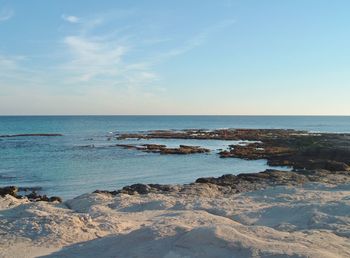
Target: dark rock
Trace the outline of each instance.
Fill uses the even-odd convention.
[[[144,152],[148,152],[164,154],[189,154],[202,153],[206,153],[210,152],[210,150],[205,148],[202,148],[198,146],[193,146],[181,145],[177,148],[167,148],[166,145],[156,144],[145,144],[138,146],[140,145],[121,144],[117,144],[117,146],[122,147],[128,149],[134,149],[139,150]]]
[[[55,196],[49,197],[46,195],[41,195],[34,191],[33,191],[29,194],[24,196],[27,197],[30,201],[35,202],[39,201],[52,202],[57,201],[61,203],[62,201],[63,200],[59,197]]]
[[[62,203],[62,199],[60,197],[56,196],[51,196],[53,197],[50,197],[48,201],[51,202],[57,202]]]
[[[293,167],[297,169],[323,169],[333,171],[349,171],[350,169],[350,167],[346,164],[344,162],[340,162],[331,160],[301,160],[303,161],[295,162],[293,166]]]
[[[239,146],[239,145],[231,147],[230,151],[223,151],[219,153],[220,157],[224,158],[231,157],[235,158],[252,159],[252,160],[259,159],[265,159],[269,157],[284,156],[293,153],[292,149],[287,147],[271,146],[267,146],[266,144],[260,143],[253,143],[243,146]]]
[[[18,187],[14,186],[8,186],[6,187],[0,188],[0,196],[4,197],[6,195],[10,195],[16,197],[17,197],[18,189]]]
[[[96,193],[105,194],[114,195],[112,196],[119,194],[127,194],[131,195],[138,194],[159,193],[163,193],[172,192],[176,190],[176,186],[172,185],[151,184],[134,184],[132,185],[123,187],[121,190],[110,191],[104,190],[97,190],[92,193]]]
[[[25,195],[28,199],[32,201],[37,201],[35,200],[39,199],[40,195],[38,195],[36,191],[33,191],[29,194]]]
[[[153,184],[149,184],[150,187],[154,189],[156,189],[156,191],[167,192],[171,191],[173,188],[173,186],[169,185]]]
[[[26,187],[21,187],[19,188],[15,186],[10,186],[6,187],[0,188],[0,196],[3,197],[8,194],[19,199],[23,198],[23,196],[21,195],[18,194],[19,189],[22,191],[27,191],[30,189],[42,189],[39,187],[28,188]],[[26,195],[24,195],[24,197],[27,197],[29,201],[35,202],[38,201],[42,201],[51,202],[55,201],[62,202],[62,200],[60,197],[54,196],[49,198],[47,195],[42,195],[38,194],[35,190],[32,190],[32,192]]]
[[[120,190],[113,191],[103,190],[96,190],[92,193],[107,194],[112,195],[116,195],[120,193]]]
[[[39,199],[40,201],[44,201],[49,202],[50,201],[48,197],[46,196],[48,195],[42,195],[44,196],[40,196]]]
[[[239,192],[243,192],[265,188],[269,186],[284,185],[298,185],[310,182],[320,182],[337,184],[340,183],[350,182],[350,171],[346,171],[332,172],[328,170],[301,170],[289,171],[271,170],[272,169],[257,173],[251,173],[235,175],[225,175],[216,178],[212,177],[206,178],[200,178],[196,180],[196,183],[208,183],[226,187],[229,186],[232,193]]]
[[[145,184],[134,184],[132,185],[123,187],[121,191],[121,193],[124,193],[131,194],[131,195],[135,193],[144,194],[148,194],[151,190],[152,189],[149,185]]]
[[[163,148],[166,148],[166,145],[156,144],[145,144],[141,145],[143,146],[148,150],[159,150]]]

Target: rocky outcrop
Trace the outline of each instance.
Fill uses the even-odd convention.
[[[6,187],[0,188],[0,196],[3,197],[6,195],[10,195],[16,197],[17,197],[18,189],[18,187],[14,186],[8,186]]]
[[[265,144],[261,143],[253,143],[246,145],[242,146],[236,145],[232,145],[230,146],[230,150],[226,150],[219,152],[220,157],[225,158],[232,157],[236,158],[249,159],[255,160],[256,159],[266,159],[272,156],[279,156],[293,153],[295,151],[292,149],[287,147],[273,146],[266,146]]]
[[[97,190],[93,193],[100,193],[113,195],[122,194],[127,194],[132,195],[139,194],[160,193],[164,194],[169,193],[198,194],[202,195],[203,191],[208,191],[215,195],[220,194],[232,194],[257,190],[273,186],[284,185],[300,185],[312,182],[318,182],[334,184],[339,184],[350,183],[350,172],[348,171],[331,172],[327,170],[302,170],[288,171],[272,170],[271,169],[258,173],[247,173],[236,175],[230,174],[215,178],[215,177],[200,178],[195,181],[195,183],[180,185],[141,184],[135,184],[123,187],[122,189],[113,191]]]
[[[347,171],[331,172],[327,170],[302,170],[288,171],[272,170],[271,169],[258,173],[251,173],[235,175],[226,175],[216,178],[212,177],[206,178],[200,178],[196,180],[196,183],[208,183],[231,188],[233,192],[243,192],[266,188],[266,187],[280,185],[298,185],[313,182],[317,182],[339,184],[350,182],[350,172]]]
[[[59,197],[55,196],[49,197],[45,195],[41,195],[36,192],[37,191],[33,191],[30,193],[25,195],[21,195],[17,192],[22,189],[15,186],[8,186],[6,187],[0,188],[0,196],[3,197],[7,195],[10,195],[18,199],[26,198],[29,200],[34,202],[38,201],[55,202],[53,201],[62,202],[62,199]]]
[[[216,130],[194,129],[188,129],[186,130],[159,130],[151,131],[143,133],[132,133],[122,134],[116,135],[117,139],[204,139],[208,140],[212,139],[221,140],[247,140],[258,141],[264,139],[269,139],[277,137],[287,137],[291,135],[302,135],[307,133],[306,131],[302,131],[279,129],[220,129]]]
[[[139,150],[144,152],[148,152],[164,154],[189,154],[202,153],[206,153],[210,152],[210,150],[199,146],[193,146],[181,145],[180,144],[178,148],[170,148],[165,145],[157,144],[145,144],[139,145],[121,144],[117,144],[117,146],[129,149],[134,149]]]
[[[289,166],[295,169],[306,169],[310,170],[315,169],[323,169],[331,171],[350,171],[350,149],[341,149],[335,145],[331,147],[317,146],[300,146],[299,148],[282,146],[281,142],[276,141],[272,143],[250,144],[243,146],[235,146],[227,151],[223,151],[219,153],[220,157],[225,158],[230,158],[230,157],[255,160],[256,159],[266,159],[269,166]]]
[[[179,131],[153,131],[141,134],[127,134],[119,135],[118,139],[135,138],[148,139],[155,138],[178,139],[206,139],[229,140],[247,140],[256,141],[243,145],[231,145],[228,150],[218,152],[221,158],[237,158],[253,160],[260,159],[266,159],[268,164],[272,166],[287,166],[292,167],[294,171],[267,170],[260,173],[254,173],[234,175],[227,175],[217,178],[198,178],[194,184],[171,186],[139,184],[127,186],[119,190],[106,193],[115,194],[133,194],[164,193],[175,191],[180,192],[196,192],[199,188],[201,192],[204,188],[198,184],[216,186],[207,191],[218,191],[224,194],[251,191],[277,185],[296,185],[311,182],[319,182],[335,184],[340,184],[350,182],[350,134],[331,134],[309,133],[302,131],[275,129],[277,130],[263,129],[226,129],[209,131],[201,129],[192,129]],[[177,154],[198,153],[209,151],[196,146],[181,146],[178,148],[168,148],[164,145],[151,144],[139,145],[120,145],[119,146],[150,152]]]
[[[309,170],[318,169],[323,169],[331,171],[350,171],[350,136],[345,134],[320,134],[316,135],[312,134],[307,134],[305,135],[292,135],[281,137],[277,135],[273,138],[267,139],[261,139],[261,142],[252,143],[242,146],[230,146],[229,150],[221,151],[219,154],[221,158],[238,158],[251,160],[262,159],[267,159],[268,164],[272,166],[289,166],[295,169],[305,169]]]
[[[139,184],[135,184],[128,186],[123,187],[122,189],[113,191],[99,190],[94,191],[94,193],[101,193],[114,195],[121,194],[130,194],[128,195],[140,194],[159,193],[174,192],[179,191],[179,190],[181,186],[179,185],[172,185],[152,184],[143,184],[137,183]]]
[[[33,192],[27,195],[25,195],[30,201],[34,201],[34,202],[38,201],[55,202],[53,201],[62,202],[62,199],[60,197],[56,196],[48,197],[47,195],[43,195],[37,194],[34,190]]]
[[[345,134],[309,133],[305,131],[288,130],[280,129],[225,129],[215,130],[192,129],[188,130],[160,130],[134,134],[122,134],[117,136],[118,139],[134,138],[141,139],[194,139],[217,140],[246,140],[255,142],[244,145],[231,145],[228,150],[223,150],[218,153],[221,158],[237,158],[253,160],[260,159],[267,159],[269,165],[274,166],[289,166],[295,169],[324,169],[332,171],[346,171],[350,170],[350,134]],[[185,148],[167,148],[163,145],[153,145],[133,146],[124,146],[126,147],[139,149],[148,152],[157,152],[165,154],[182,154],[207,152],[208,150],[197,148]]]

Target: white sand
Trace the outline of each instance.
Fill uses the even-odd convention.
[[[86,194],[62,204],[56,204],[41,202],[31,203],[8,196],[0,199],[0,257],[35,257],[39,256],[56,257],[118,257],[122,258],[133,257],[164,257],[168,258],[183,257],[340,257],[350,257],[350,185],[333,186],[318,184],[308,184],[302,188],[288,187],[277,187],[238,195],[224,196],[206,185],[200,185],[195,193],[166,195],[162,194],[112,196],[104,194]],[[201,195],[196,194],[200,190]]]

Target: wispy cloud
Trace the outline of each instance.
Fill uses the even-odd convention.
[[[65,37],[64,42],[67,47],[68,47],[71,54],[71,59],[65,66],[66,69],[74,74],[77,81],[88,81],[95,78],[104,76],[109,77],[117,76],[119,73],[118,69],[121,63],[121,60],[127,51],[126,47],[114,43],[114,42],[94,40],[93,38],[84,37],[82,36],[75,35]]]
[[[64,14],[60,17],[65,21],[71,23],[78,23],[80,22],[80,18],[79,18],[76,16],[70,15],[66,15]]]
[[[12,18],[14,14],[14,11],[11,9],[7,8],[3,8],[1,9],[0,10],[0,22],[8,20]]]
[[[52,58],[49,66],[39,66],[37,60],[32,56],[25,57],[4,55],[0,55],[0,82],[3,95],[12,92],[19,92],[33,95],[41,94],[46,97],[55,96],[53,101],[61,103],[59,95],[70,97],[74,106],[79,99],[82,106],[86,105],[93,110],[94,96],[100,97],[99,105],[108,102],[108,107],[118,107],[121,112],[127,113],[129,108],[136,108],[142,111],[142,103],[147,102],[150,106],[158,101],[166,89],[162,82],[161,74],[157,72],[162,63],[176,56],[183,55],[204,44],[212,38],[220,30],[232,25],[234,21],[223,21],[198,31],[194,36],[184,36],[180,39],[170,33],[160,33],[152,24],[130,23],[126,22],[128,15],[136,15],[132,12],[121,12],[120,15],[96,15],[92,17],[81,17],[62,15],[62,19],[70,23],[74,23],[74,26],[64,26],[59,43],[56,47],[57,53],[47,53],[47,58]],[[89,105],[84,101],[89,98]],[[58,106],[56,110],[61,110]]]
[[[129,36],[117,32],[113,33],[109,31],[102,34],[95,33],[95,28],[104,25],[104,18],[95,18],[90,20],[85,19],[76,33],[63,38],[63,43],[67,50],[68,55],[67,60],[61,67],[67,75],[65,82],[69,84],[80,83],[87,85],[98,85],[106,87],[117,87],[122,86],[130,89],[147,84],[158,79],[158,76],[151,70],[149,65],[143,62],[137,60],[132,62],[128,60],[132,51],[133,44],[126,40]]]
[[[205,28],[194,36],[183,41],[183,43],[175,42],[168,34],[158,38],[152,32],[148,38],[146,32],[140,38],[138,34],[140,27],[136,30],[132,27],[117,27],[111,26],[112,19],[110,15],[100,15],[88,18],[84,17],[70,16],[64,14],[61,18],[68,22],[77,24],[70,32],[61,39],[63,49],[57,54],[64,58],[51,66],[36,71],[25,69],[26,64],[32,61],[24,62],[18,57],[0,56],[0,74],[7,76],[11,75],[15,76],[21,73],[34,74],[29,78],[60,78],[62,84],[81,87],[111,87],[138,90],[142,92],[145,86],[151,86],[146,89],[153,91],[156,86],[150,84],[160,81],[161,77],[156,71],[158,66],[163,62],[176,56],[182,55],[205,43],[212,34],[233,24],[234,20],[226,20]],[[133,15],[133,12],[121,12],[117,19],[124,19],[128,15]],[[166,43],[162,50],[158,50],[155,46]],[[10,69],[12,69],[12,73],[7,73]],[[152,48],[151,54],[147,51]]]
[[[231,19],[227,20],[225,20],[221,21],[216,24],[209,26],[185,41],[182,45],[176,47],[171,49],[167,52],[161,53],[153,60],[158,63],[170,58],[177,56],[182,55],[204,44],[208,39],[211,35],[221,30],[232,26],[235,22],[235,20]]]

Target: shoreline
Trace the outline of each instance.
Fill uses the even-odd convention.
[[[323,183],[336,185],[350,183],[350,171],[329,171],[324,169],[308,170],[291,170],[291,171],[272,169],[268,169],[264,171],[255,173],[243,173],[236,175],[230,174],[226,174],[219,177],[206,177],[198,178],[193,182],[185,184],[153,184],[139,183],[128,185],[116,190],[111,190],[97,189],[91,193],[107,194],[114,196],[120,194],[137,195],[141,195],[153,193],[162,194],[170,194],[180,192],[186,193],[187,192],[196,191],[197,185],[211,185],[216,187],[219,192],[230,195],[265,189],[270,187],[283,186],[302,186],[308,183]],[[26,195],[29,189],[23,189],[22,187],[10,186],[0,187],[0,198],[9,195],[20,200],[27,200],[31,202],[39,202],[37,201],[63,203],[62,197],[57,196],[52,196],[42,195],[36,192],[36,188]],[[68,201],[85,194],[82,194],[64,201]]]
[[[218,177],[198,178],[195,182],[187,184],[135,184],[126,186],[118,190],[109,191],[101,189],[64,201],[57,197],[49,197],[32,193],[25,197],[19,196],[17,187],[0,188],[0,257],[124,257],[156,258],[205,257],[350,257],[350,170],[349,149],[350,135],[317,135],[287,130],[195,131],[166,131],[162,130],[149,135],[133,135],[133,137],[148,137],[226,138],[230,139],[244,135],[247,140],[260,141],[228,149],[223,158],[259,159],[264,158],[276,166],[281,164],[290,165],[293,170],[287,171],[269,169],[258,173],[229,174]],[[146,148],[154,155],[162,155],[162,150],[174,156],[179,154],[179,149],[168,149],[162,145],[147,145]],[[193,153],[204,150],[186,146],[181,146],[186,155],[201,155]],[[146,151],[142,148],[134,151]]]
[[[84,194],[63,202],[30,201],[26,198],[18,199],[10,195],[0,197],[0,257],[154,257],[272,257],[346,257],[350,255],[350,198],[350,175],[347,171],[332,173],[321,171],[304,171],[299,177],[289,174],[298,172],[268,171],[240,176],[226,175],[216,178],[202,178],[191,184],[181,185],[148,185],[138,184],[125,187],[118,192],[100,191]],[[311,181],[307,178],[320,180]]]

